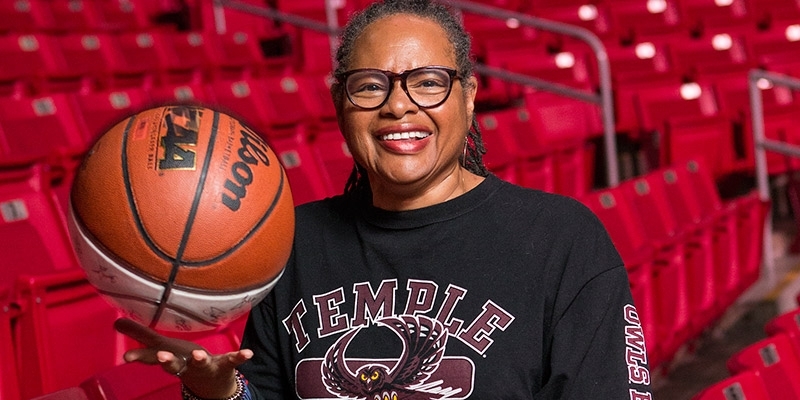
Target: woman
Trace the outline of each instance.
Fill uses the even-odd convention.
[[[284,276],[266,299],[251,311],[240,352],[211,356],[190,343],[160,337],[124,319],[117,328],[150,346],[127,353],[126,360],[156,363],[182,378],[185,398],[355,398],[378,399],[498,398],[521,399],[645,399],[650,398],[646,353],[624,266],[604,229],[591,212],[571,199],[513,186],[488,173],[481,162],[482,145],[473,114],[476,84],[469,55],[469,38],[455,18],[444,7],[424,1],[390,1],[373,5],[352,19],[343,33],[332,90],[340,127],[357,164],[344,195],[298,207],[294,248]]]

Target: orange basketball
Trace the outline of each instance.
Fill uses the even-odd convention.
[[[73,244],[90,282],[130,317],[158,329],[173,331],[199,331],[226,324],[244,314],[270,291],[281,275],[292,246],[294,230],[294,208],[287,177],[275,154],[260,136],[235,118],[208,108],[192,106],[167,106],[145,110],[124,120],[102,135],[86,156],[77,172],[72,188],[69,224]]]

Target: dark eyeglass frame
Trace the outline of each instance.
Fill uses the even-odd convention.
[[[449,67],[436,65],[432,66],[425,66],[412,69],[397,73],[390,71],[372,68],[364,68],[349,70],[335,75],[337,81],[341,86],[351,104],[361,109],[368,110],[373,110],[383,107],[388,100],[394,88],[394,82],[399,79],[401,83],[401,87],[413,104],[421,108],[426,109],[438,107],[446,101],[449,97],[455,80],[462,79],[457,70]],[[447,92],[441,101],[432,105],[421,106],[414,98],[408,90],[407,85],[407,80],[408,76],[422,70],[437,70],[446,72],[449,77],[450,81]],[[388,89],[385,97],[381,103],[373,107],[364,107],[359,105],[353,100],[347,87],[347,80],[354,74],[366,71],[377,72],[386,76],[389,81]]]

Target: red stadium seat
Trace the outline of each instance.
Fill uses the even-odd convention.
[[[113,54],[109,62],[109,66],[112,76],[111,86],[116,88],[131,87],[148,87],[152,85],[168,59],[169,54],[163,45],[151,31],[138,32],[130,32],[124,31],[109,36],[113,47]]]
[[[102,30],[119,32],[120,31],[145,31],[152,26],[142,1],[113,0],[108,1],[94,2],[98,17],[98,29]]]
[[[755,17],[749,11],[745,0],[733,0],[725,2],[713,0],[678,0],[678,6],[684,27],[691,32],[700,33],[709,28],[724,28],[734,26],[740,26],[748,24],[755,26]]]
[[[216,35],[207,35],[205,43],[212,57],[212,79],[238,80],[252,78],[260,75],[266,67],[267,62],[262,51],[256,34],[250,31],[238,30]]]
[[[278,156],[287,174],[292,191],[293,199],[296,205],[324,198],[340,192],[341,188],[336,187],[334,192],[325,180],[318,161],[307,139],[307,134],[301,128],[292,136],[268,138],[268,142]]]
[[[67,272],[37,276],[23,275],[17,280],[14,291],[14,302],[21,310],[14,322],[16,355],[19,369],[26,372],[19,376],[21,395],[26,398],[76,386],[97,372],[121,363],[123,354],[130,345],[129,340],[114,330],[113,323],[120,315],[88,282],[83,270],[75,269]],[[76,353],[81,355],[81,362],[75,363]]]
[[[352,155],[342,135],[338,129],[317,133],[312,140],[311,145],[319,165],[321,166],[320,171],[322,173],[331,193],[342,193],[355,164]]]
[[[273,136],[292,135],[295,130],[295,126],[302,124],[308,124],[314,116],[315,107],[318,103],[310,103],[311,93],[314,89],[310,80],[305,79],[304,75],[291,73],[265,76],[262,80],[264,91],[258,95],[264,96],[265,103],[269,105],[265,118],[270,122],[271,128],[266,134]]]
[[[589,142],[579,142],[573,146],[558,148],[552,152],[555,169],[555,185],[554,192],[576,198],[583,196],[590,191],[593,185],[593,173],[595,148],[593,143]]]
[[[47,1],[39,0],[16,0],[14,1],[6,1],[0,2],[0,33],[6,33],[10,32],[19,33],[31,33],[44,31],[52,27],[55,22]]]
[[[87,1],[59,0],[48,0],[48,4],[53,17],[52,31],[59,34],[68,33],[72,34],[97,32],[101,30],[100,23],[100,16],[96,7],[95,2]]]
[[[94,91],[88,93],[76,94],[72,96],[76,105],[76,114],[84,132],[91,144],[98,138],[116,124],[120,122],[125,118],[146,107],[150,102],[149,96],[140,88],[129,88],[127,89]]]
[[[33,91],[38,90],[42,80],[47,76],[63,69],[63,63],[58,53],[58,48],[53,45],[47,35],[39,33],[22,34],[18,32],[0,36],[0,57],[3,61],[0,65],[0,94],[6,95],[13,94],[17,96],[24,95],[30,95]]]
[[[657,263],[653,271],[654,295],[661,300],[658,326],[669,326],[673,320],[684,321],[677,338],[673,337],[673,333],[667,330],[661,340],[666,351],[671,354],[687,339],[696,333],[697,329],[692,325],[697,312],[708,312],[702,308],[710,309],[713,305],[712,299],[692,287],[692,281],[696,276],[707,277],[711,268],[700,263],[708,260],[703,253],[708,250],[700,243],[696,243],[690,233],[682,230],[665,195],[663,187],[645,177],[640,177],[625,181],[620,185],[618,191],[630,205],[633,215],[641,222],[644,233],[661,253],[670,256],[663,259],[671,261]],[[677,307],[670,303],[678,299]]]
[[[768,400],[773,399],[769,394],[766,384],[758,371],[752,370],[745,370],[741,372],[713,384],[705,388],[699,393],[692,397],[692,400],[732,400],[736,399],[751,400]]]
[[[703,35],[696,37],[674,38],[670,42],[670,57],[676,69],[686,76],[696,78],[698,74],[707,73],[712,73],[716,74],[728,72],[736,72],[746,76],[748,70],[756,66],[749,57],[745,41],[745,34],[735,29],[709,29]]]
[[[195,83],[191,82],[186,82],[182,83],[163,83],[147,91],[150,96],[151,102],[155,104],[211,104],[214,99],[212,95],[207,92],[207,88],[200,82]]]
[[[543,4],[535,3],[524,8],[523,12],[542,18],[557,21],[584,28],[595,34],[605,42],[612,42],[613,35],[614,33],[611,26],[610,13],[607,5],[601,2],[593,2],[585,1],[562,2],[550,4]],[[553,35],[556,43],[560,42],[564,38],[557,35]],[[542,35],[548,35],[548,31],[543,31]],[[549,41],[549,38],[544,40]]]
[[[482,112],[477,115],[477,120],[487,152],[483,157],[483,161],[488,169],[503,179],[515,183],[517,179],[517,163],[528,150],[517,145],[521,141],[516,137],[526,135],[533,135],[534,133],[527,120],[520,118],[520,112],[527,112],[512,107],[492,111]]]
[[[744,158],[737,156],[732,136],[733,132],[730,120],[721,116],[710,116],[712,117],[683,119],[677,118],[671,118],[666,122],[664,134],[661,138],[660,159],[660,165],[670,165],[693,159],[702,160],[715,177],[721,177],[736,171]]]
[[[800,308],[796,308],[792,310],[785,312],[770,319],[765,325],[765,331],[767,335],[772,336],[782,333],[785,334],[792,339],[793,347],[800,358]]]
[[[648,355],[650,366],[654,367],[670,358],[674,352],[688,337],[689,320],[685,284],[685,280],[680,274],[681,270],[675,259],[668,259],[666,253],[659,253],[653,242],[649,240],[638,216],[619,190],[614,188],[591,192],[579,200],[591,209],[604,225],[621,256],[628,272],[632,293],[642,324],[648,345]],[[661,288],[670,287],[668,292],[662,293]]]
[[[46,81],[46,90],[62,92],[66,91],[75,92],[81,91],[86,92],[96,89],[108,83],[110,71],[109,66],[115,54],[114,44],[109,36],[105,34],[85,33],[67,33],[62,35],[52,36],[54,43],[59,46],[61,55],[63,58],[64,64],[61,70],[48,74]]]
[[[770,398],[779,399],[800,398],[800,380],[796,379],[800,372],[800,361],[793,347],[792,340],[785,333],[779,333],[749,345],[731,356],[727,362],[727,367],[732,374],[737,374],[747,370],[755,370],[760,374],[766,385]]]
[[[681,30],[681,17],[675,0],[610,0],[607,2],[610,15],[612,29],[619,38],[624,42],[640,41],[644,39],[672,34]]]
[[[517,183],[521,186],[540,190],[552,193],[556,191],[554,158],[552,154],[545,152],[541,154],[527,157],[518,161],[517,170]]]
[[[162,66],[161,81],[181,84],[202,82],[210,75],[210,71],[213,67],[213,57],[207,44],[209,34],[196,30],[192,31],[165,31],[156,33],[157,40],[161,41],[167,53]]]
[[[0,98],[0,151],[5,150],[6,154],[0,153],[0,164],[8,164],[16,161],[36,161],[59,153],[80,153],[88,147],[87,138],[80,130],[80,126],[76,120],[74,113],[74,106],[67,95],[61,94],[54,94],[46,97],[16,99],[10,98]]]
[[[695,336],[710,326],[712,322],[721,315],[721,306],[717,297],[719,293],[716,280],[718,258],[716,244],[723,245],[729,243],[725,240],[735,234],[727,231],[716,231],[723,226],[715,222],[706,220],[688,179],[672,168],[665,168],[645,176],[651,188],[659,187],[659,192],[664,193],[678,227],[678,234],[683,236],[688,249],[684,257],[686,265],[689,301],[691,305],[691,336]]]
[[[748,56],[757,64],[769,70],[779,69],[782,66],[792,66],[795,71],[798,64],[797,55],[800,50],[800,27],[795,19],[773,21],[772,25],[766,30],[758,30],[748,37],[746,42],[748,46]]]
[[[709,169],[697,160],[690,160],[676,167],[679,174],[685,174],[688,185],[696,191],[701,214],[713,219],[722,224],[725,231],[736,232],[738,238],[730,238],[727,245],[718,246],[718,256],[723,262],[717,278],[719,282],[725,282],[729,280],[731,275],[738,275],[740,280],[737,296],[758,279],[761,262],[764,224],[769,204],[760,200],[758,193],[754,190],[748,193],[724,200],[720,196]],[[739,274],[729,270],[726,266],[739,268]],[[735,220],[734,226],[730,226],[731,220]],[[724,231],[717,228],[718,233]],[[725,244],[723,240],[718,244]]]
[[[613,82],[635,81],[645,79],[651,79],[655,76],[674,74],[673,67],[669,59],[669,44],[665,41],[641,41],[631,44],[622,44],[615,42],[606,43],[606,51],[608,55]]]
[[[592,104],[569,98],[565,96],[543,91],[538,91],[526,88],[523,92],[523,98],[525,106],[530,116],[530,123],[539,143],[539,147],[553,148],[570,147],[601,135],[603,130],[602,121],[598,107]]]
[[[4,169],[0,173],[0,241],[4,244],[0,250],[0,257],[3,261],[3,268],[0,268],[0,281],[3,286],[9,285],[19,274],[26,273],[31,275],[44,274],[73,269],[77,266],[77,261],[72,250],[64,220],[63,213],[48,186],[47,175],[43,165],[36,165],[32,167]]]
[[[253,79],[233,80],[216,79],[207,84],[207,93],[215,99],[215,106],[222,111],[234,116],[244,122],[262,135],[269,136],[269,130],[272,124],[267,116],[273,114],[270,110],[271,105],[265,95],[266,89],[263,81]]]

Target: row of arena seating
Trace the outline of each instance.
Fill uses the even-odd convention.
[[[727,366],[730,376],[703,389],[691,400],[724,400],[737,399],[760,400],[789,399],[800,398],[800,382],[797,378],[800,374],[800,307],[774,317],[763,327],[767,337],[748,345],[728,358]],[[800,304],[800,294],[798,294],[796,303]]]
[[[710,170],[698,161],[690,160],[650,172],[642,176],[623,181],[619,186],[594,191],[580,198],[605,224],[628,269],[631,287],[646,337],[651,368],[656,368],[670,361],[678,350],[714,324],[737,298],[758,279],[762,253],[762,232],[768,205],[760,200],[755,191],[725,200],[720,198]]]
[[[132,1],[16,0],[0,3],[0,185],[0,300],[0,360],[0,384],[0,398],[14,400],[49,394],[97,399],[158,397],[177,392],[176,380],[158,370],[120,364],[122,351],[135,345],[111,329],[118,315],[85,280],[69,244],[64,217],[71,177],[82,155],[98,135],[126,115],[154,104],[181,101],[213,105],[240,117],[265,136],[285,165],[297,204],[340,193],[354,163],[337,129],[325,75],[331,70],[328,37],[227,10],[228,33],[216,34],[210,1],[150,0]],[[667,364],[679,348],[701,334],[758,276],[765,205],[753,194],[721,199],[713,180],[733,171],[752,171],[752,145],[749,134],[746,69],[755,66],[792,74],[790,58],[799,52],[786,38],[796,14],[785,0],[733,0],[729,6],[712,6],[712,0],[529,0],[493,0],[485,3],[591,27],[602,37],[612,63],[618,132],[642,143],[657,143],[652,170],[614,188],[593,190],[601,122],[597,106],[481,77],[478,119],[488,150],[486,163],[499,177],[522,185],[573,196],[591,207],[605,224],[625,261],[648,340],[650,365]],[[476,59],[491,65],[521,70],[592,91],[596,90],[596,71],[588,51],[573,41],[464,13],[465,21],[476,42]],[[799,107],[790,91],[764,87],[768,136],[800,140],[793,118]],[[323,21],[322,0],[247,0]],[[236,348],[242,323],[195,338],[212,349]],[[606,34],[598,23],[573,18],[587,4],[606,17]],[[682,22],[663,30],[651,30],[672,6]],[[188,26],[156,22],[162,15],[188,13]],[[339,1],[340,20],[367,1]],[[730,45],[717,52],[712,38],[730,28]],[[772,174],[800,166],[770,157]],[[748,17],[705,19],[719,13],[740,13],[743,5]],[[117,9],[142,13],[134,18],[113,18]],[[719,67],[743,58],[748,61],[730,70]]]
[[[682,25],[656,35],[639,35],[631,41],[604,40],[612,70],[616,132],[644,147],[650,167],[690,158],[705,158],[717,178],[732,173],[752,173],[754,162],[747,71],[758,68],[799,77],[797,56],[800,52],[800,19],[787,19],[794,14],[786,10],[780,19],[731,19],[727,25],[719,24],[698,34]],[[13,32],[0,36],[0,53],[7,62],[0,65],[0,94],[16,97],[34,97],[63,92],[92,92],[125,89],[144,89],[150,97],[162,97],[164,90],[189,87],[200,100],[208,82],[273,79],[288,74],[300,74],[310,79],[316,93],[327,98],[325,76],[330,71],[329,42],[325,34],[278,26],[239,12],[227,11],[228,24],[236,29],[219,36],[210,27],[209,6],[200,9],[205,24],[186,31],[176,30],[174,26],[152,24],[146,29],[117,31]],[[592,91],[597,90],[597,68],[586,45],[497,20],[463,14],[475,41],[475,58],[483,63]],[[574,100],[524,88],[489,77],[481,77],[478,110],[500,109],[522,105],[536,108],[534,115],[550,120],[545,135],[570,138],[600,136],[602,129],[597,108]],[[794,120],[800,105],[791,89],[763,84],[762,91],[766,115],[766,137],[800,144],[800,130]],[[617,0],[590,4],[595,7],[628,9],[620,4],[637,4],[639,9],[653,2],[664,1],[669,9],[673,3],[662,0]],[[772,175],[800,167],[797,162],[787,163],[786,158],[771,154],[767,161]],[[289,11],[306,12],[311,17],[319,17],[320,7],[311,9],[278,2]],[[298,103],[285,102],[286,110],[278,115],[297,115]],[[563,126],[566,114],[583,124],[577,134],[574,126]],[[494,2],[521,10],[522,2]],[[285,47],[272,39],[282,35],[290,37]],[[716,12],[732,11],[740,1],[735,1]],[[545,11],[550,5],[539,5],[527,9]],[[351,11],[355,6],[348,2],[341,9]],[[248,110],[247,117],[262,118]]]

